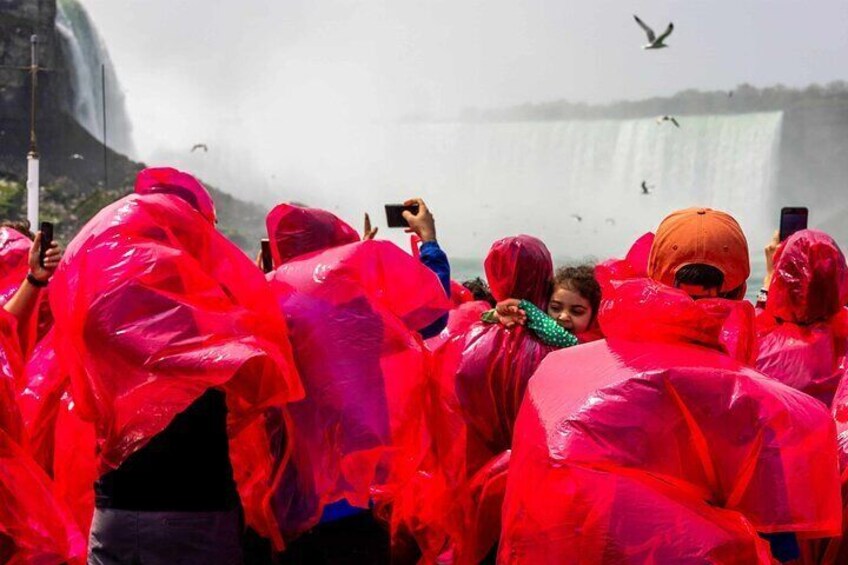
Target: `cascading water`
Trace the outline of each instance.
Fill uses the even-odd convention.
[[[679,130],[670,123],[658,124],[652,119],[468,124],[458,123],[359,127],[348,134],[302,136],[297,145],[277,150],[291,169],[282,184],[308,190],[307,202],[344,212],[366,209],[376,216],[379,204],[411,195],[425,196],[437,214],[439,235],[453,257],[481,257],[496,238],[525,232],[541,237],[557,257],[608,256],[622,253],[637,236],[656,227],[660,220],[673,209],[699,205],[731,211],[747,231],[753,250],[769,235],[777,219],[769,217],[777,170],[783,116],[782,112],[734,115],[681,117]],[[654,188],[648,196],[642,193],[641,182]],[[350,220],[360,220],[351,212]]]
[[[105,65],[106,84],[107,142],[111,148],[124,154],[131,155],[134,151],[131,136],[131,126],[126,110],[124,98],[113,66],[105,46],[85,10],[76,0],[58,0],[57,7],[56,25],[64,57],[69,66],[73,96],[72,105],[74,118],[90,133],[103,142],[103,107],[101,65]]]

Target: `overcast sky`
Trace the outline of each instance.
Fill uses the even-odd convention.
[[[619,0],[383,0],[82,0],[107,44],[126,94],[140,152],[149,154],[156,146],[230,134],[226,124],[240,124],[247,137],[263,134],[262,129],[283,123],[295,128],[317,119],[382,118],[414,113],[451,116],[466,106],[490,107],[560,99],[595,102],[669,94],[685,88],[726,89],[745,81],[761,87],[780,82],[793,87],[845,78],[848,55],[848,2],[841,0],[646,0],[626,3]],[[631,18],[634,11],[658,30],[673,20],[676,29],[668,41],[672,48],[656,52],[643,52],[644,35]]]

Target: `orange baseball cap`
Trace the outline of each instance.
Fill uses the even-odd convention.
[[[658,228],[649,256],[647,273],[650,278],[666,285],[674,286],[676,273],[683,266],[695,264],[704,264],[712,266],[721,271],[724,276],[721,292],[728,292],[736,289],[745,283],[750,274],[749,252],[746,237],[736,220],[727,213],[707,208],[689,208],[674,212],[665,218]]]

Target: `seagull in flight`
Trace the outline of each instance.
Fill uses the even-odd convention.
[[[652,186],[648,186],[645,180],[643,180],[641,184],[642,194],[644,195],[648,195],[654,187]]]
[[[614,218],[606,218],[605,222],[608,224],[613,225],[615,225],[615,221]]]
[[[680,124],[678,122],[675,117],[666,115],[664,116],[658,117],[656,121],[658,123],[656,124],[661,124],[665,121],[669,121],[674,124],[677,128],[680,128]]]
[[[669,23],[668,27],[663,34],[657,37],[653,30],[647,25],[637,16],[634,13],[634,19],[645,32],[647,36],[649,43],[642,48],[645,49],[659,49],[669,47],[662,42],[671,34],[674,28],[673,23]]]
[[[582,216],[578,214],[571,214],[571,217],[575,219],[578,222],[582,222],[583,220]]]
[[[84,158],[84,156],[78,153],[73,153],[75,154],[70,155],[70,159],[73,160],[83,160]]]
[[[199,143],[192,146],[191,152],[194,152],[201,149],[205,152],[208,152],[208,147],[205,143]]]

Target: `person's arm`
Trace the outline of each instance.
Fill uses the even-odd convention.
[[[29,251],[29,272],[16,292],[4,306],[4,310],[20,321],[29,318],[37,301],[40,290],[46,286],[51,276],[58,266],[61,256],[61,251],[56,241],[52,242],[46,253],[43,267],[39,262],[39,252],[42,232],[38,231]]]
[[[518,325],[524,325],[538,337],[544,344],[559,348],[570,347],[579,344],[576,336],[562,327],[552,318],[532,303],[526,300],[508,299],[498,303],[495,310],[484,313],[485,317],[488,313],[493,321],[501,323],[508,328]]]
[[[429,241],[422,244],[420,248],[420,253],[419,260],[437,276],[448,297],[450,297],[450,265],[447,256],[436,241]]]
[[[408,233],[415,233],[421,240],[419,260],[437,275],[448,297],[450,297],[450,265],[447,256],[440,247],[437,241],[434,217],[423,200],[418,198],[405,201],[404,206],[418,205],[418,213],[414,214],[404,210],[403,215],[410,227],[404,230]]]
[[[421,240],[419,260],[437,276],[448,298],[450,298],[450,265],[447,256],[440,247],[436,239],[435,219],[422,199],[417,198],[405,201],[404,205],[418,204],[418,214],[413,214],[409,211],[404,211],[403,215],[409,225],[405,232],[410,233],[415,233]],[[424,339],[437,335],[446,327],[448,319],[447,314],[419,332]]]
[[[518,307],[525,312],[526,318],[525,326],[535,334],[541,341],[547,345],[559,348],[564,348],[578,345],[578,341],[574,334],[562,327],[552,318],[532,303],[526,300],[521,300]]]
[[[482,313],[480,318],[482,322],[489,324],[495,324],[500,322],[496,309],[493,308]]]
[[[764,249],[766,272],[763,281],[763,285],[758,294],[756,304],[756,308],[764,308],[766,304],[769,290],[774,271],[774,256],[779,244],[779,232],[775,231],[771,240]]]

